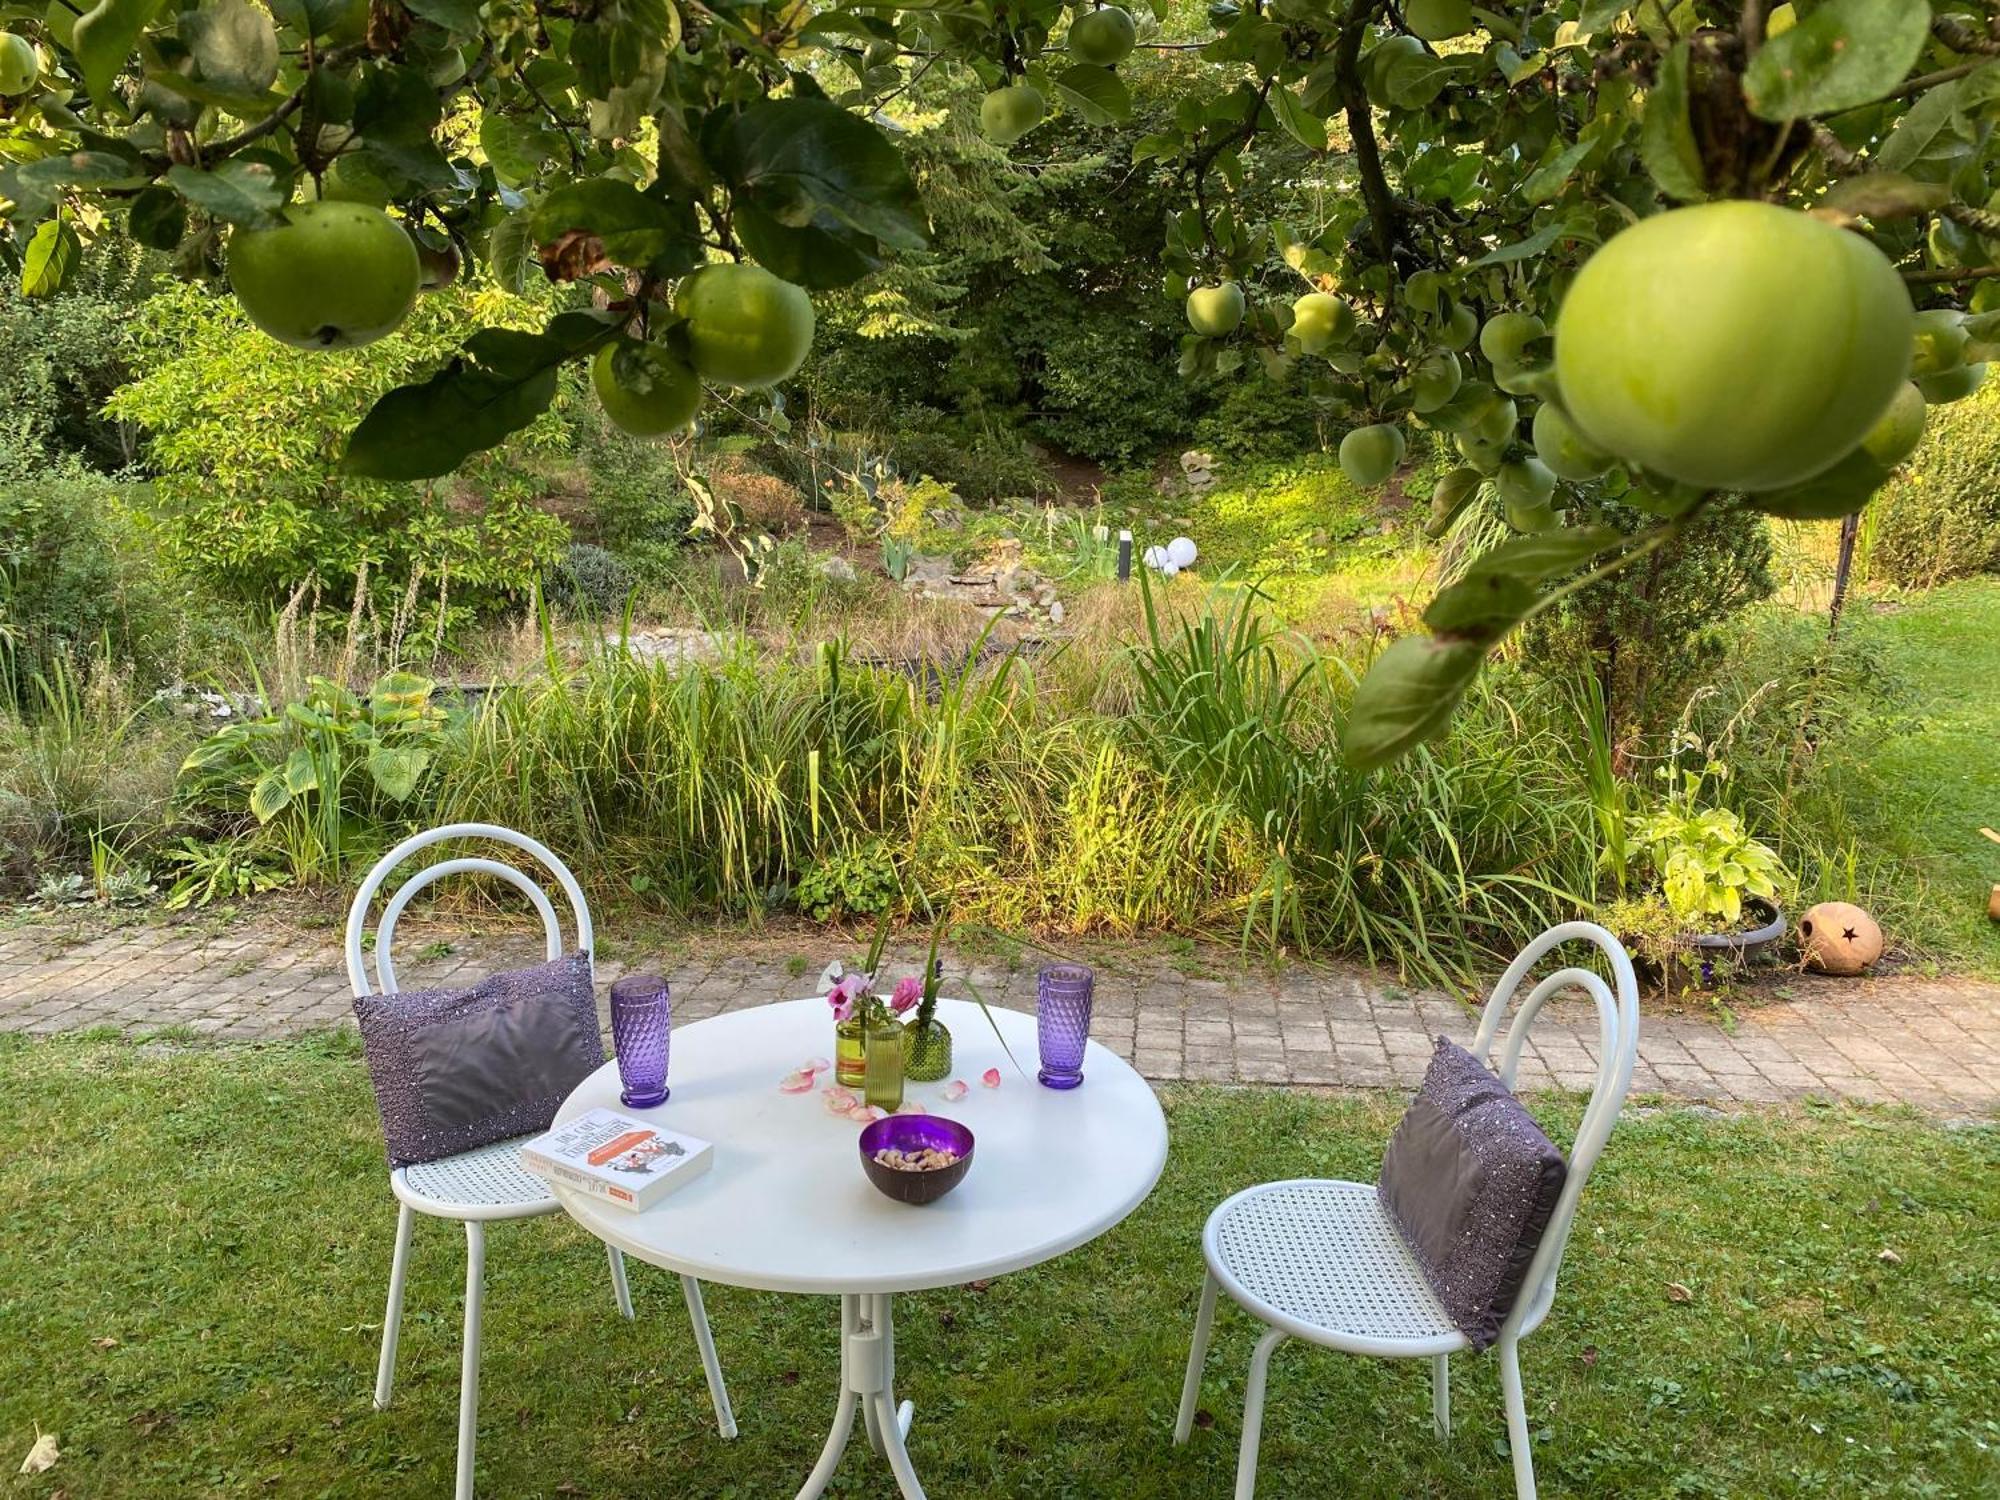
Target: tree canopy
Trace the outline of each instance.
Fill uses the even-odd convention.
[[[255,323],[293,342],[332,349],[396,327],[417,295],[476,265],[505,288],[539,276],[580,290],[540,328],[472,328],[441,366],[383,396],[349,436],[343,463],[358,476],[411,480],[446,474],[546,411],[565,362],[593,360],[608,407],[679,421],[699,398],[694,378],[756,389],[789,379],[812,335],[810,295],[849,286],[926,247],[931,230],[908,164],[911,109],[944,80],[979,80],[985,134],[1030,167],[1049,136],[1124,122],[1137,60],[1172,52],[1195,64],[1171,117],[1132,153],[1178,194],[1157,258],[1163,297],[1188,300],[1182,373],[1228,371],[1255,360],[1346,426],[1341,462],[1358,483],[1384,479],[1421,427],[1464,457],[1433,496],[1433,525],[1485,495],[1517,532],[1432,601],[1427,626],[1380,656],[1356,695],[1343,743],[1355,765],[1382,764],[1438,731],[1493,644],[1522,622],[1728,506],[1808,518],[1860,508],[1921,434],[1925,405],[1970,394],[2000,342],[2000,6],[1989,0],[1494,3],[1459,0],[1212,0],[1203,18],[1040,0],[790,0],[270,0],[0,3],[0,246],[29,298],[60,293],[93,241],[118,234],[170,254],[184,276],[230,278]],[[1262,219],[1238,188],[1262,164],[1336,155],[1353,181],[1313,224]],[[1567,522],[1581,486],[1652,518],[1640,532]]]

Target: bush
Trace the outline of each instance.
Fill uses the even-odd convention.
[[[1863,515],[1874,535],[1869,556],[1873,573],[1905,587],[1931,587],[1952,578],[2000,570],[2000,380],[1989,379],[1976,394],[1958,402],[1929,409],[1924,439],[1903,470]]]
[[[551,602],[574,612],[587,612],[601,618],[620,616],[636,580],[633,571],[622,559],[601,547],[586,543],[572,543],[560,565],[550,571],[545,580],[545,594]]]
[[[128,375],[134,348],[132,313],[151,288],[158,257],[108,241],[100,241],[62,297],[52,299],[0,298],[0,472],[25,472],[53,464],[117,472],[134,463],[136,433],[105,414],[105,402]]]

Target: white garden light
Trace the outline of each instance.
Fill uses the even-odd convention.
[[[1168,561],[1178,570],[1191,567],[1196,560],[1198,553],[1195,541],[1185,536],[1180,536],[1172,540],[1165,550]]]

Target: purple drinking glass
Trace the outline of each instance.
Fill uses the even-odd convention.
[[[1086,966],[1056,965],[1044,968],[1039,974],[1037,1021],[1041,1067],[1037,1077],[1044,1086],[1061,1090],[1075,1089],[1083,1080],[1082,1064],[1091,1019],[1094,982],[1094,972]]]
[[[610,991],[611,1026],[616,1059],[623,1088],[620,1100],[630,1108],[649,1108],[667,1100],[671,1009],[669,983],[662,977],[638,974],[615,980]]]

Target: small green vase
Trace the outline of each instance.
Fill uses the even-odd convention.
[[[865,1040],[864,1098],[866,1103],[892,1114],[902,1104],[905,1069],[903,1027],[885,1016],[866,1026]]]
[[[927,1023],[912,1023],[904,1029],[905,1075],[912,1081],[926,1082],[944,1079],[951,1070],[953,1054],[951,1033],[943,1023],[934,1018]]]

